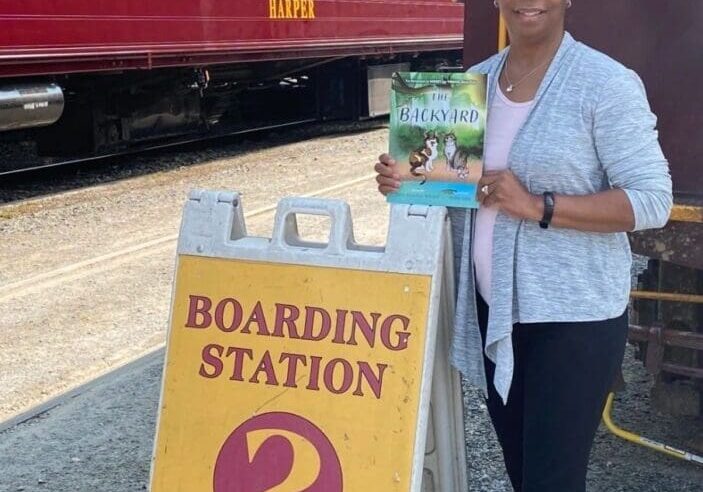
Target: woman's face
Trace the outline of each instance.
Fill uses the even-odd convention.
[[[499,7],[504,18],[511,38],[515,39],[520,38],[527,40],[535,40],[548,38],[564,30],[564,18],[568,0],[498,0]]]

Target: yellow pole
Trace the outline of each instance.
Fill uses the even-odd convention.
[[[703,206],[684,205],[680,204],[675,204],[671,212],[670,221],[703,223]]]
[[[657,442],[630,432],[617,426],[613,421],[611,415],[613,405],[614,393],[610,393],[607,398],[602,417],[604,423],[609,430],[618,437],[631,442],[654,450],[679,459],[703,465],[703,457]]]
[[[499,14],[498,42],[498,49],[499,51],[503,49],[507,46],[508,35],[507,34],[507,28],[503,17]]]
[[[655,300],[671,302],[694,303],[703,304],[703,295],[695,294],[688,294],[674,293],[650,291],[646,291],[632,290],[629,296],[634,299],[638,299]]]

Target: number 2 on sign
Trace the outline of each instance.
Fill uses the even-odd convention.
[[[264,429],[251,432],[247,436],[250,462],[253,462],[255,455],[269,438],[279,437],[287,440],[291,447],[290,460],[286,460],[290,473],[277,485],[266,490],[266,492],[288,492],[305,490],[311,486],[319,475],[320,467],[320,459],[317,451],[311,443],[301,436],[284,430]]]
[[[342,478],[341,465],[332,445],[322,431],[309,421],[299,416],[282,412],[275,412],[257,416],[245,422],[226,439],[218,456],[214,472],[214,492],[342,492]]]

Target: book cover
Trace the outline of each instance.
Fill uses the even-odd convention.
[[[478,208],[476,197],[478,181],[482,175],[483,163],[483,148],[486,112],[487,75],[474,73],[398,72],[392,75],[389,153],[401,167],[401,185],[398,191],[388,195],[387,200],[393,203],[438,205],[468,208]]]

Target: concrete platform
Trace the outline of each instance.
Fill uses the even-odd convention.
[[[0,490],[4,492],[133,491],[147,490],[150,464],[157,413],[164,350],[159,350],[95,381],[67,395],[53,400],[49,406],[53,407],[26,421],[0,432]]]

